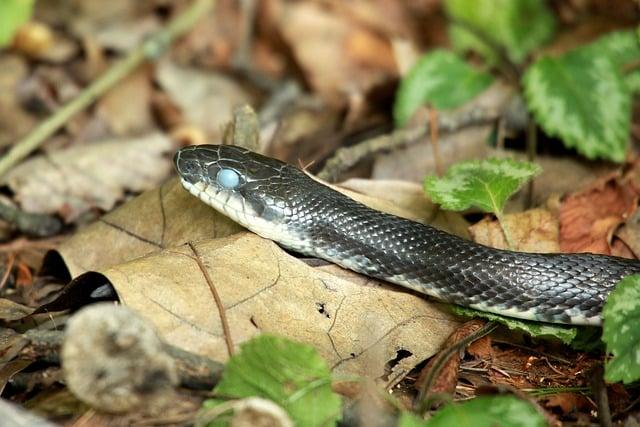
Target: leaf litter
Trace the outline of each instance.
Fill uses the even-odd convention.
[[[438,2],[393,3],[385,0],[317,3],[272,1],[257,6],[254,44],[244,51],[251,60],[239,65],[235,52],[243,47],[245,10],[225,1],[154,66],[143,67],[87,110],[68,122],[63,130],[46,144],[42,156],[25,171],[39,177],[49,191],[43,196],[25,181],[12,188],[25,210],[33,208],[60,215],[74,228],[104,209],[107,215],[79,230],[57,248],[73,278],[94,270],[109,275],[124,301],[163,325],[163,334],[179,343],[178,330],[185,331],[184,344],[224,359],[226,342],[221,336],[220,315],[212,299],[211,284],[222,294],[224,311],[237,320],[234,345],[247,341],[260,330],[284,331],[303,341],[314,342],[335,372],[364,372],[390,387],[409,374],[399,386],[412,382],[411,367],[434,352],[458,324],[455,318],[423,299],[332,266],[312,266],[251,235],[186,194],[175,179],[157,187],[169,172],[168,154],[177,146],[167,141],[145,160],[126,146],[160,127],[184,143],[192,141],[215,142],[236,103],[263,101],[251,72],[258,70],[269,78],[287,76],[292,68],[311,98],[325,102],[323,110],[307,109],[311,123],[286,134],[287,128],[277,128],[273,149],[291,160],[321,160],[356,130],[371,130],[369,119],[388,114],[392,99],[386,94],[403,61],[396,46],[404,43],[413,52],[444,44],[446,27]],[[96,8],[85,2],[37,2],[37,16],[54,32],[53,49],[26,61],[30,49],[18,47],[0,55],[0,145],[10,143],[28,131],[43,115],[55,111],[120,55],[160,27],[182,5],[117,0]],[[579,160],[569,151],[566,161],[553,163],[559,156],[543,154],[537,157],[545,172],[536,179],[533,201],[546,207],[530,211],[520,199],[507,204],[505,217],[519,250],[554,251],[566,244],[628,256],[638,254],[635,186],[628,175],[575,191],[613,166]],[[520,341],[511,334],[504,340],[484,338],[472,346],[459,364],[455,398],[470,398],[481,384],[493,383],[528,388],[586,385],[593,358],[529,338]],[[72,150],[87,148],[86,159],[100,157],[100,144],[110,138],[119,138],[126,163],[155,169],[151,180],[132,189],[113,178],[127,178],[128,168],[118,167],[99,177],[105,188],[95,192],[86,191],[88,173],[60,172],[85,191],[57,194],[58,177],[44,160],[70,154],[76,167],[84,158]],[[468,215],[446,213],[420,198],[415,186],[386,182],[365,181],[345,184],[357,192],[368,193],[379,208],[467,235]],[[421,182],[426,172],[436,170],[432,146],[420,143],[374,157],[373,177]],[[494,123],[472,127],[439,138],[444,164],[494,155]],[[596,410],[593,402],[577,391],[539,399],[550,410],[574,420]],[[505,239],[488,216],[470,229],[474,240],[500,247]],[[24,273],[17,292],[10,279],[3,295],[24,302],[30,280]],[[562,23],[573,22],[590,5],[559,6]],[[494,108],[510,110],[511,91],[495,86]],[[3,299],[6,317],[16,321],[31,310]],[[296,113],[287,108],[302,101],[298,98],[269,114],[285,123]],[[625,411],[630,397],[609,386],[616,411]],[[76,414],[63,393],[52,393],[47,397],[66,413]],[[408,315],[436,310],[431,321],[408,321]],[[186,241],[196,248],[209,275],[208,283]],[[21,256],[24,247],[10,242],[1,252]],[[510,55],[517,58],[530,47],[508,45]],[[112,211],[114,206],[146,188],[147,192]],[[600,12],[623,17],[622,7],[608,8]],[[112,168],[116,151],[102,154]],[[628,74],[624,81],[631,89],[637,72]],[[42,203],[51,192],[57,195],[55,203]],[[2,379],[8,381],[24,368],[19,367]],[[296,307],[288,299],[290,294],[300,298]],[[48,298],[41,287],[36,302]],[[344,310],[347,302],[364,310]],[[507,127],[507,132],[522,132],[523,127]],[[628,45],[634,33],[628,31],[623,40]],[[100,414],[88,419],[109,423]],[[184,288],[187,296],[171,297]]]

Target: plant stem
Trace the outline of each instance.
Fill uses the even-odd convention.
[[[52,115],[37,126],[27,135],[13,146],[4,157],[0,158],[0,177],[38,147],[76,114],[91,104],[101,95],[130,73],[146,60],[157,58],[173,40],[187,32],[214,4],[214,0],[195,0],[191,6],[173,20],[163,29],[146,40],[123,59],[111,67],[96,80],[80,92],[78,96],[63,106]]]
[[[537,131],[535,122],[532,117],[530,117],[527,126],[527,133],[526,144],[528,161],[534,163],[536,158],[537,144]],[[525,205],[526,209],[530,209],[533,204],[534,182],[534,178],[532,178],[528,184],[527,190],[525,198]]]
[[[507,229],[502,212],[496,211],[496,213],[495,214],[499,224],[502,231],[509,250],[514,250],[514,246],[510,234]]]

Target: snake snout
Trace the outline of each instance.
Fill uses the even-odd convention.
[[[177,151],[173,159],[174,166],[180,177],[185,180],[191,183],[195,183],[202,180],[203,172],[202,162],[196,151],[188,147]]]

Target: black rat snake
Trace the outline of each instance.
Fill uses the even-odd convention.
[[[399,285],[448,302],[506,316],[555,323],[600,325],[600,313],[607,295],[622,277],[640,272],[640,262],[616,257],[590,254],[534,254],[495,249],[471,242],[432,227],[371,209],[322,184],[295,167],[235,146],[200,145],[181,149],[175,155],[174,162],[184,187],[201,200],[250,230],[296,252],[325,259],[349,269]]]

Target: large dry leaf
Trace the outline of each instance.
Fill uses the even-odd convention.
[[[200,258],[226,309],[235,345],[262,331],[277,333],[314,344],[326,356],[337,372],[364,374],[382,378],[386,363],[397,358],[400,350],[407,350],[412,354],[393,365],[389,378],[390,383],[400,378],[418,362],[432,355],[456,324],[452,318],[424,299],[399,289],[382,286],[376,281],[332,265],[313,268],[291,256],[271,242],[249,233],[244,233],[222,239],[203,240],[230,235],[241,228],[184,191],[177,180],[173,179],[157,190],[150,191],[129,202],[62,244],[59,250],[73,276],[89,270],[99,270],[113,283],[123,302],[153,321],[167,340],[182,347],[223,360],[227,352],[212,291],[196,259]],[[422,215],[416,197],[403,201],[391,201],[351,192],[352,196],[376,208],[417,219]],[[180,243],[202,241],[194,244],[197,254]]]
[[[235,107],[247,104],[252,104],[252,98],[240,85],[227,76],[210,72],[204,72],[197,69],[179,66],[167,60],[158,63],[156,75],[159,84],[169,95],[172,100],[181,108],[185,116],[190,122],[206,132],[212,141],[220,140],[224,125],[232,119],[232,112]]]
[[[169,139],[161,134],[153,134],[135,139],[123,139],[90,144],[53,152],[33,158],[19,165],[4,176],[0,182],[8,185],[16,193],[16,197],[25,211],[39,213],[58,213],[67,221],[71,221],[83,213],[95,207],[109,211],[127,190],[139,192],[154,187],[166,177],[171,167],[168,153],[172,151],[173,147]]]
[[[392,380],[404,375],[420,361],[432,355],[458,324],[453,318],[425,299],[386,285],[335,266],[313,268],[283,251],[276,245],[251,233],[241,233],[233,236],[173,248],[101,271],[115,287],[122,301],[155,324],[163,337],[172,344],[222,361],[228,357],[220,315],[213,295],[214,291],[220,296],[230,329],[230,336],[235,346],[262,332],[271,332],[315,345],[336,373],[364,375]],[[385,373],[385,363],[396,358],[401,349],[411,354],[397,363],[390,373]]]
[[[177,179],[171,179],[161,187],[147,192],[133,199],[72,236],[61,244],[58,249],[72,277],[75,277],[84,272],[101,270],[172,246],[176,246],[186,242],[227,236],[241,230],[240,226],[203,203],[184,190]]]

